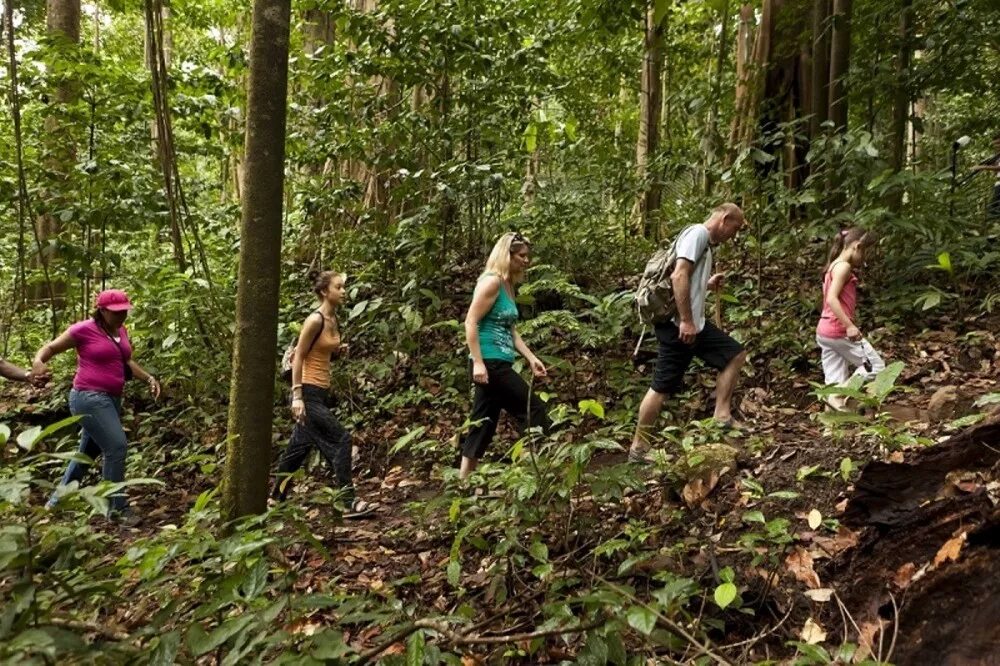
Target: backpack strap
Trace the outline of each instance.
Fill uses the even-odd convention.
[[[321,318],[321,327],[312,340],[308,348],[307,347],[306,355],[309,354],[323,332],[325,325],[325,317],[321,311],[317,310],[310,314],[319,314]]]

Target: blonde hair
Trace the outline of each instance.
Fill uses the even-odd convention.
[[[487,260],[483,274],[492,273],[497,275],[503,280],[510,280],[510,256],[524,247],[530,248],[530,242],[518,232],[507,232],[500,237],[495,244]]]

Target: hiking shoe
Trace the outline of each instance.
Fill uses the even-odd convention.
[[[359,519],[367,517],[374,513],[378,507],[377,503],[370,502],[356,497],[352,502],[349,510],[344,512],[343,518],[348,519]]]
[[[717,425],[724,430],[731,431],[744,431],[748,430],[747,425],[738,421],[731,417],[727,419],[713,419],[716,425]]]
[[[117,511],[109,514],[107,519],[111,522],[126,528],[132,528],[137,526],[140,521],[140,517],[136,514],[130,511],[121,512]]]
[[[645,450],[640,450],[633,447],[629,449],[627,461],[631,464],[642,465],[650,465],[655,464],[655,460],[651,457],[649,449]]]

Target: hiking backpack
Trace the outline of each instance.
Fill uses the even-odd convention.
[[[669,248],[657,250],[647,262],[635,294],[635,299],[638,315],[643,324],[649,325],[666,322],[672,318],[676,312],[676,304],[674,297],[671,276],[677,259],[676,241]]]

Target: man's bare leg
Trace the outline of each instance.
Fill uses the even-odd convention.
[[[650,448],[653,428],[662,408],[667,395],[649,389],[640,404],[638,416],[638,422],[632,442],[631,453],[643,454]]]
[[[746,351],[743,351],[733,358],[719,374],[716,387],[716,401],[714,417],[717,421],[728,422],[732,420],[731,401],[740,371],[746,360]]]

